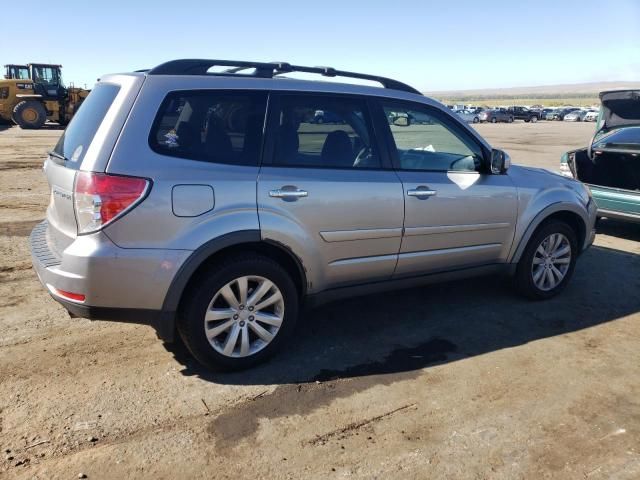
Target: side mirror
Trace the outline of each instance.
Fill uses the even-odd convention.
[[[490,168],[492,174],[502,174],[507,171],[511,164],[511,160],[508,154],[501,150],[497,149],[493,149],[491,152]]]
[[[392,122],[393,126],[406,127],[410,125],[410,121],[409,117],[405,116],[396,116],[398,117],[393,117]]]

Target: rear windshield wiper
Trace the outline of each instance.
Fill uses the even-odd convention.
[[[65,164],[63,163],[68,161],[68,160],[65,156],[56,152],[52,150],[48,152],[49,157],[52,157],[57,160],[59,161],[54,162],[63,165]]]

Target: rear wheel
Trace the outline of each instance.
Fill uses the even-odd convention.
[[[513,123],[514,119],[513,117],[509,117],[508,119],[508,123]]]
[[[532,116],[530,120],[532,124],[533,123],[536,123],[538,121],[538,117],[536,116]]]
[[[42,127],[46,120],[46,111],[42,103],[32,100],[26,100],[18,103],[14,108],[12,118],[15,123],[24,129],[37,129]]]
[[[234,256],[215,266],[196,283],[182,306],[178,326],[179,333],[186,346],[196,359],[206,367],[215,370],[240,370],[264,361],[275,353],[294,329],[298,308],[298,294],[294,284],[286,270],[273,260],[256,254]]]
[[[474,117],[473,119],[473,123],[479,123],[479,119],[478,117]]]
[[[497,119],[498,118],[494,117],[491,119],[491,123],[497,123]]]
[[[521,293],[530,298],[538,300],[550,298],[561,292],[566,286],[573,273],[578,252],[576,233],[569,225],[561,221],[553,220],[541,226],[534,234],[530,240],[518,264],[516,274],[516,284]]]

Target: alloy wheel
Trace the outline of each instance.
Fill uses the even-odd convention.
[[[542,291],[548,291],[553,289],[559,285],[565,277],[569,269],[571,262],[571,245],[566,236],[561,233],[553,233],[544,239],[537,248],[534,255],[531,268],[531,272],[534,284]]]
[[[205,313],[204,322],[205,334],[211,346],[219,353],[225,356],[234,358],[251,356],[265,348],[276,336],[282,325],[284,317],[284,298],[279,288],[269,279],[259,276],[242,276],[231,281],[218,290],[209,304]]]

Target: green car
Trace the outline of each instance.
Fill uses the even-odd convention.
[[[600,96],[602,105],[595,132],[589,147],[567,152],[561,158],[560,172],[564,175],[576,178],[588,185],[598,208],[598,217],[604,217],[635,222],[640,222],[640,90],[601,91]]]

